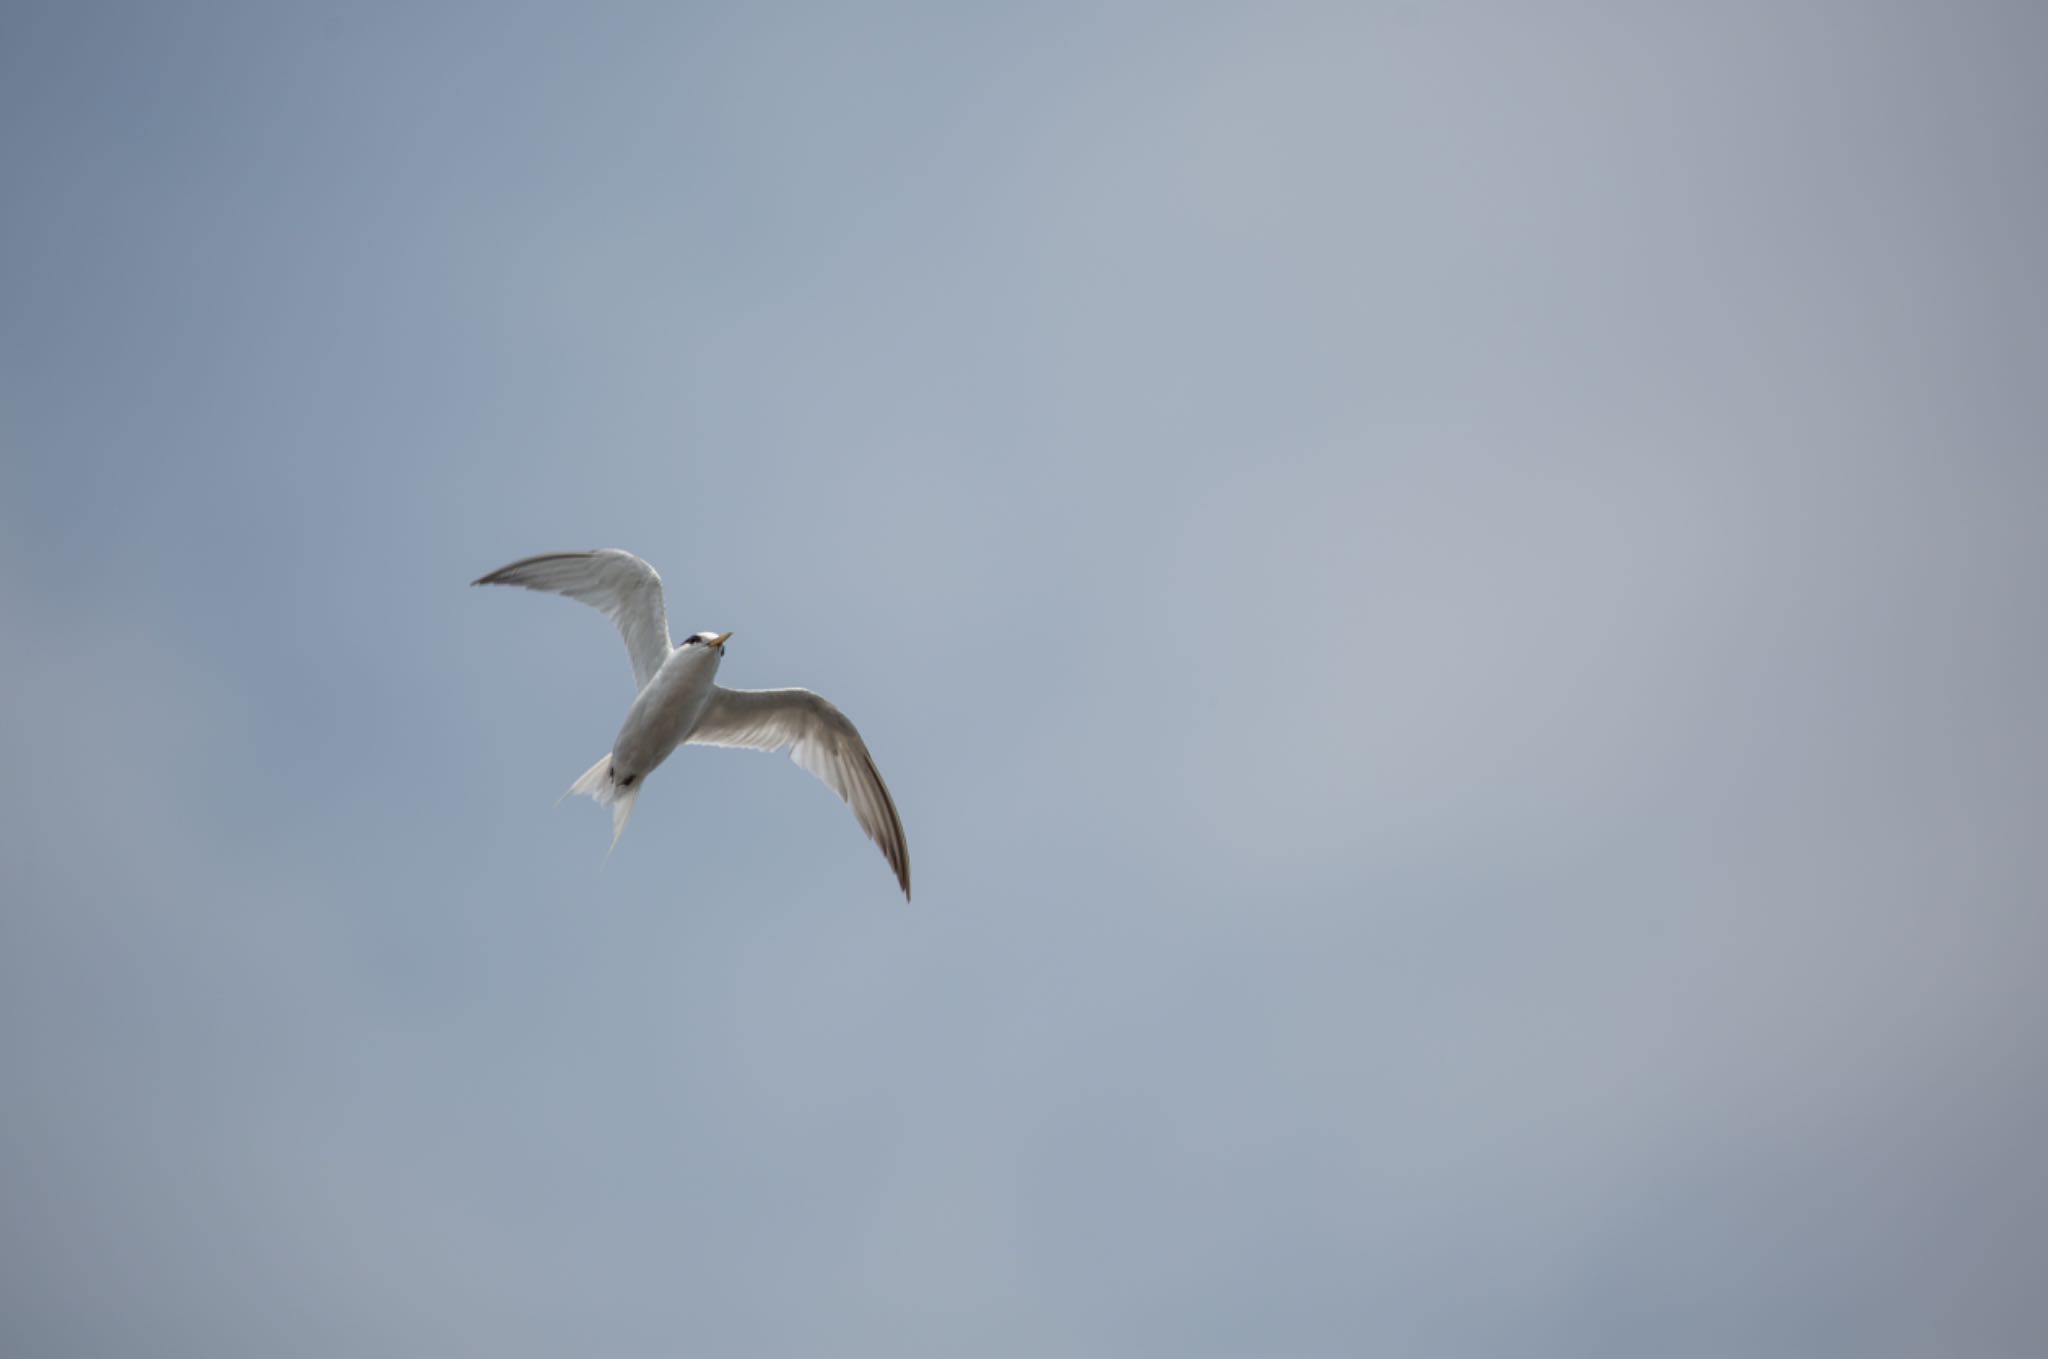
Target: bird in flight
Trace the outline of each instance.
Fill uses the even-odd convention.
[[[793,761],[828,785],[849,805],[866,835],[877,844],[909,900],[910,871],[905,837],[893,800],[858,731],[837,707],[808,689],[734,690],[713,683],[731,633],[696,633],[677,645],[670,640],[661,578],[647,562],[622,549],[543,554],[516,561],[478,578],[472,585],[513,585],[579,600],[607,614],[622,635],[631,661],[637,693],[610,750],[564,793],[587,795],[613,813],[615,848],[647,776],[683,744],[741,747],[771,752],[789,748]]]

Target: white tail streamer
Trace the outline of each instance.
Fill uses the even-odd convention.
[[[614,832],[611,849],[615,848],[631,815],[640,790],[638,784],[621,788],[614,779],[611,752],[606,753],[564,792],[563,798],[575,795],[587,795],[601,807],[610,807],[613,816]]]

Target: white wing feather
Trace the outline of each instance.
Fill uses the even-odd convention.
[[[630,656],[637,690],[642,690],[674,650],[668,630],[662,581],[652,566],[632,553],[617,548],[591,551],[546,554],[519,560],[477,579],[472,585],[502,584],[555,593],[589,604],[609,617],[621,633]]]
[[[868,837],[877,844],[909,899],[910,873],[906,840],[893,800],[858,731],[839,709],[819,695],[804,689],[736,690],[714,687],[711,698],[686,740],[690,744],[748,748],[772,752],[790,747],[793,761],[831,787],[848,804]]]

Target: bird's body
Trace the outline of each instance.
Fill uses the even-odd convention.
[[[677,645],[669,640],[661,581],[650,565],[621,549],[528,557],[483,576],[471,584],[505,584],[561,594],[589,603],[611,617],[625,640],[635,673],[636,694],[609,752],[572,785],[565,795],[586,795],[613,811],[615,847],[647,777],[683,744],[738,746],[771,751],[790,747],[793,760],[841,794],[891,866],[907,898],[911,895],[907,846],[893,801],[856,729],[835,706],[806,689],[730,690],[714,683],[730,634],[697,633]]]
[[[615,738],[611,753],[617,776],[630,785],[659,766],[689,737],[717,687],[714,682],[723,650],[709,645],[678,647],[635,698]]]

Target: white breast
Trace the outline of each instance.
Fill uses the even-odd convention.
[[[698,645],[678,647],[634,700],[613,744],[613,766],[619,779],[637,779],[652,771],[670,755],[693,727],[710,696],[720,659],[715,649]]]

